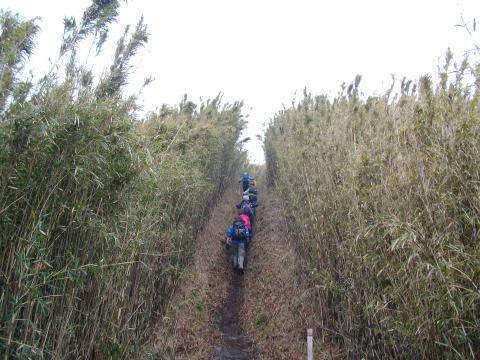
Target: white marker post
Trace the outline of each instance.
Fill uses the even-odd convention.
[[[313,360],[313,329],[309,328],[308,330],[307,328],[307,360]]]

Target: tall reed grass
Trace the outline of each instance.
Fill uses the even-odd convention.
[[[149,324],[163,309],[194,250],[196,236],[209,216],[210,209],[227,184],[234,179],[238,166],[246,158],[236,141],[244,124],[240,103],[222,105],[220,96],[199,106],[185,99],[178,106],[166,107],[139,122],[134,98],[124,96],[122,91],[128,77],[130,59],[148,40],[147,28],[141,19],[132,33],[127,30],[118,42],[116,54],[109,71],[98,80],[76,61],[76,49],[80,41],[96,33],[95,44],[101,47],[119,6],[117,1],[93,1],[78,25],[73,18],[66,20],[61,56],[66,62],[64,75],[52,70],[37,85],[22,78],[22,69],[33,49],[35,32],[39,31],[34,20],[26,21],[11,13],[1,12],[0,80],[2,106],[0,114],[0,352],[3,358],[124,358],[132,354],[144,338]]]
[[[347,349],[350,358],[377,358],[432,359],[478,358],[480,354],[480,119],[479,96],[480,74],[477,68],[475,84],[469,85],[463,79],[468,64],[452,65],[452,55],[449,51],[445,67],[440,72],[440,82],[435,86],[429,76],[423,76],[416,82],[402,80],[400,93],[393,97],[392,89],[382,96],[363,97],[359,92],[360,76],[334,100],[306,93],[300,103],[277,113],[266,133],[265,144],[269,182],[275,185],[283,200],[289,232],[305,265],[304,272],[314,293],[320,322],[318,330],[332,336]]]

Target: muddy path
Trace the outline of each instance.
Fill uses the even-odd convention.
[[[243,302],[243,290],[244,285],[243,280],[244,276],[232,271],[230,284],[225,302],[222,309],[219,314],[218,325],[222,335],[223,344],[217,347],[211,357],[212,360],[232,359],[233,360],[245,360],[254,359],[254,348],[252,343],[244,333],[240,320],[240,312]]]

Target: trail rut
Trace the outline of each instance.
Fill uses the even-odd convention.
[[[223,345],[216,348],[212,356],[212,360],[221,360],[225,359],[240,360],[248,360],[254,358],[254,351],[252,342],[246,337],[241,326],[239,313],[243,302],[243,276],[236,273],[232,272],[230,285],[225,303],[219,315],[218,325],[222,335]]]

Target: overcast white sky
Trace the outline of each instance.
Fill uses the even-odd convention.
[[[284,104],[288,107],[298,90],[297,100],[305,86],[314,94],[336,94],[342,82],[351,82],[357,73],[363,76],[361,90],[369,94],[382,92],[390,85],[390,74],[414,79],[427,72],[434,76],[448,46],[459,57],[474,46],[465,30],[455,26],[463,13],[467,22],[480,15],[480,0],[470,0],[244,0],[240,1],[220,0],[131,0],[122,6],[119,19],[111,34],[111,44],[104,56],[111,59],[115,41],[127,23],[135,24],[143,13],[151,35],[147,47],[136,56],[129,90],[135,94],[139,91],[145,77],[154,76],[156,80],[141,93],[140,101],[145,110],[153,110],[164,103],[177,104],[186,92],[193,101],[210,98],[222,91],[225,101],[244,100],[249,123],[246,135],[254,136],[263,132],[264,126]],[[90,0],[1,0],[0,8],[17,12],[27,18],[40,16],[43,31],[38,38],[36,54],[31,64],[35,73],[41,76],[49,67],[47,58],[56,59],[63,29],[62,17],[73,15],[80,18],[84,9],[90,4]],[[263,162],[263,150],[259,141],[252,141],[247,146],[251,159],[256,162]]]

